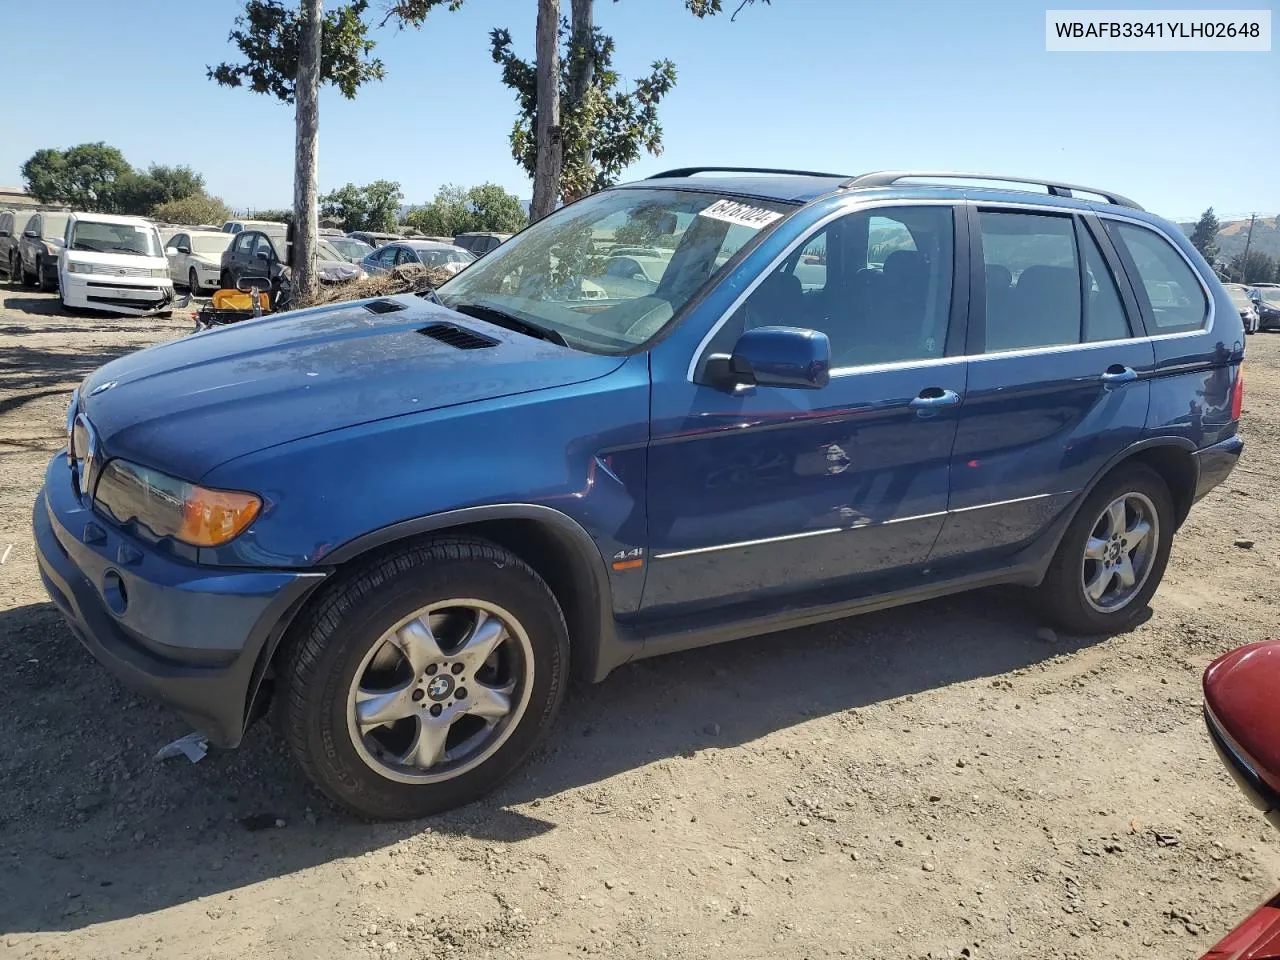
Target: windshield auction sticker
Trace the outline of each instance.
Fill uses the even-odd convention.
[[[734,224],[759,229],[780,218],[781,213],[740,202],[722,199],[702,210],[698,215]]]
[[[1265,52],[1272,51],[1271,30],[1272,10],[1046,10],[1046,50],[1062,52]]]

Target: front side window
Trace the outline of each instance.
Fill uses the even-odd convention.
[[[381,266],[389,268],[395,265],[400,248],[389,245],[384,245],[379,251],[376,258],[376,262]]]
[[[1153,333],[1175,333],[1197,330],[1203,326],[1208,312],[1208,301],[1197,276],[1186,260],[1168,241],[1152,230],[1129,223],[1108,220],[1107,227],[1114,241],[1125,249],[1138,276],[1137,295],[1146,298],[1156,329]]]
[[[155,227],[78,219],[71,228],[68,244],[69,249],[105,253],[120,253],[139,256],[158,257],[164,255]]]
[[[952,291],[954,232],[952,208],[944,206],[920,205],[857,211],[834,221],[796,247],[756,287],[712,341],[708,352],[728,352],[744,330],[762,326],[791,326],[825,332],[830,342],[832,368],[928,359],[944,356]]]
[[[182,234],[177,234],[168,241],[166,246],[176,248],[180,248],[184,246],[190,246],[187,236]]]
[[[241,232],[236,242],[235,249],[238,254],[248,254],[252,247],[256,238],[255,235]]]
[[[607,190],[558,211],[502,244],[436,291],[445,306],[482,317],[503,316],[548,330],[571,346],[599,353],[620,353],[642,345],[656,335],[725,265],[745,244],[775,226],[794,206],[767,200],[730,197],[709,192],[648,188]],[[662,267],[642,277],[618,277],[608,271],[614,247],[653,247]]]

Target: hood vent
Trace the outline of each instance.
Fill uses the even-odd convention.
[[[372,313],[379,314],[384,314],[399,311],[407,308],[402,304],[383,299],[366,302],[363,306]]]
[[[434,323],[419,329],[419,333],[445,344],[461,350],[472,350],[488,348],[496,346],[499,341],[481,335],[471,330],[447,323]]]

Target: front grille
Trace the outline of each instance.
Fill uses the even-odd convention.
[[[436,323],[422,328],[417,332],[447,345],[463,350],[471,350],[489,348],[497,345],[498,341],[481,335],[471,330],[447,323]]]
[[[88,281],[86,285],[92,287],[117,290],[124,289],[142,291],[158,294],[161,292],[161,288],[150,284],[146,285],[109,283],[94,281]]]
[[[159,296],[152,299],[99,296],[89,295],[85,299],[92,303],[101,303],[120,307],[136,309],[150,309],[164,302],[166,298]]]
[[[77,272],[87,272],[105,275],[135,277],[151,277],[151,269],[141,267],[108,265],[104,264],[88,264],[77,266]]]

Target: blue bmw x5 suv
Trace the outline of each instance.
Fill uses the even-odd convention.
[[[232,747],[270,701],[303,768],[332,799],[369,818],[415,817],[463,803],[489,790],[529,756],[558,711],[571,670],[595,682],[635,659],[999,583],[1032,587],[1048,616],[1068,631],[1094,635],[1131,626],[1159,585],[1174,533],[1195,503],[1238,461],[1244,328],[1224,289],[1178,228],[1114,194],[1056,183],[954,174],[878,173],[851,178],[802,172],[696,168],[604,190],[539,221],[432,293],[323,306],[201,333],[114,360],[84,380],[68,410],[69,448],[51,462],[33,517],[44,585],[80,640],[121,680],[172,705],[218,745]]]

